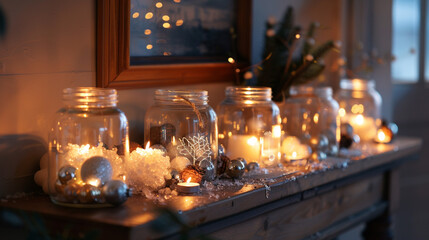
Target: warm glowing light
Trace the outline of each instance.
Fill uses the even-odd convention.
[[[93,186],[98,187],[100,184],[100,180],[98,179],[89,179],[87,182],[88,184]]]
[[[253,136],[247,140],[247,144],[253,146],[257,146],[258,142],[258,141],[257,137]]]
[[[170,28],[171,27],[170,23],[167,22],[163,24],[163,27],[166,28]]]
[[[158,8],[162,8],[163,6],[164,5],[160,2],[158,2],[154,5]]]
[[[122,177],[123,181],[126,181],[126,176],[124,174]]]
[[[150,148],[150,141],[148,141],[145,147],[146,150]]]
[[[147,19],[151,19],[153,17],[153,13],[152,12],[148,12],[147,14],[146,12],[145,18]]]
[[[164,21],[169,21],[170,19],[171,18],[167,15],[163,15],[162,18]]]
[[[230,57],[228,58],[228,62],[232,64],[236,62],[235,61],[234,58]]]
[[[364,118],[362,114],[359,114],[355,117],[354,122],[355,123],[358,125],[363,125],[364,123]]]
[[[190,177],[189,177],[186,182],[186,183],[190,183],[192,178]]]
[[[246,100],[243,102],[247,105],[255,104],[254,103],[254,101],[250,100]]]
[[[182,26],[183,25],[183,21],[184,20],[180,19],[176,21],[176,26]]]
[[[297,155],[296,151],[295,153],[294,151],[291,155],[292,160],[293,159],[296,159]]]
[[[296,39],[300,39],[301,35],[300,34],[296,34],[295,37]]]
[[[172,137],[172,143],[174,147],[176,144],[175,136]]]
[[[232,136],[232,132],[228,132],[228,136],[231,137]]]
[[[149,29],[147,29],[144,31],[145,35],[150,35],[151,34],[151,30]]]
[[[378,132],[377,137],[380,142],[381,142],[385,141],[386,137],[385,133],[380,129],[379,131],[378,129]]]
[[[272,130],[273,138],[280,138],[281,136],[281,125],[273,125]]]
[[[317,113],[313,116],[313,120],[315,124],[316,123],[317,125],[319,118],[319,114]]]
[[[354,114],[362,114],[364,111],[364,106],[361,104],[354,104],[351,109],[351,112]]]
[[[219,140],[220,139],[224,139],[225,137],[225,135],[221,133],[218,135]]]
[[[134,14],[133,12],[132,18],[134,18],[134,19],[139,17],[139,12],[135,12]]]
[[[174,0],[175,3],[180,3],[182,1],[180,0]]]
[[[346,113],[345,109],[344,108],[340,108],[339,111],[339,115],[340,117],[344,117]]]
[[[145,47],[149,50],[153,48],[153,45],[151,44],[149,44]]]
[[[303,119],[307,119],[308,117],[308,113],[306,112],[304,113],[303,114]]]

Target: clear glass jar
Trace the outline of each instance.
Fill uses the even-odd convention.
[[[339,141],[341,136],[340,131],[340,127],[339,106],[338,102],[333,98],[333,91],[331,87],[320,87],[315,89],[315,93],[319,99],[320,104],[319,109],[320,118],[318,119],[321,130],[321,134],[327,137],[329,142],[327,152],[327,154],[333,156],[337,155],[339,147]]]
[[[223,145],[227,156],[232,159],[239,158],[244,158],[247,163],[256,162],[262,167],[268,167],[277,165],[279,158],[279,150],[281,138],[281,120],[278,106],[271,100],[272,97],[271,88],[263,87],[226,87],[226,97],[223,102],[218,105],[217,110],[219,117],[219,143]]]
[[[327,147],[327,139],[323,139],[320,141],[319,137],[321,133],[321,128],[319,124],[320,115],[319,111],[320,105],[320,101],[315,93],[315,89],[311,86],[292,86],[290,89],[290,97],[285,100],[281,110],[282,123],[286,136],[282,143],[282,151],[283,161],[292,162],[309,158],[312,152],[320,150],[326,151],[326,149],[320,149],[319,142],[323,143],[323,147]]]
[[[126,179],[124,165],[129,155],[128,123],[125,114],[117,108],[117,92],[113,89],[90,88],[68,88],[63,90],[63,97],[64,107],[57,112],[55,121],[49,135],[49,164],[48,169],[49,193],[53,202],[62,205],[80,207],[95,207],[116,205],[125,201],[131,193],[125,183]]]
[[[376,137],[377,127],[376,121],[380,116],[380,111],[382,100],[380,95],[375,88],[375,82],[361,79],[343,79],[340,83],[340,90],[336,93],[335,97],[338,102],[340,107],[339,112],[341,123],[349,123],[353,128],[354,133],[358,135],[363,142],[371,141]]]
[[[145,116],[145,142],[149,142],[152,147],[165,149],[170,159],[172,168],[181,173],[187,165],[195,165],[203,168],[205,173],[203,179],[208,180],[212,180],[215,176],[218,152],[218,140],[217,117],[215,112],[208,103],[208,92],[203,90],[155,90],[155,104],[148,109]],[[189,179],[181,179],[186,182]],[[193,183],[197,179],[191,179]]]

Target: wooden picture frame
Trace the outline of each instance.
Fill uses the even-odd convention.
[[[124,89],[129,88],[159,87],[163,86],[189,84],[233,81],[235,76],[233,66],[226,61],[223,63],[200,63],[148,65],[130,66],[129,46],[130,6],[130,0],[97,0],[97,26],[96,33],[97,37],[96,42],[96,87]],[[247,65],[250,61],[251,5],[251,0],[236,0],[238,5],[236,14],[237,20],[237,51],[240,58],[244,60],[241,62]]]

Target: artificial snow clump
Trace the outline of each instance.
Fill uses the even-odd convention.
[[[170,160],[168,156],[164,156],[164,152],[158,149],[148,149],[138,148],[130,154],[130,158],[126,165],[127,165],[127,172],[129,183],[133,188],[139,192],[145,192],[144,190],[156,191],[164,187],[166,183],[166,179],[170,176]]]

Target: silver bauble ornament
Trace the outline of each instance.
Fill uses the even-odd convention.
[[[104,185],[102,191],[104,198],[105,199],[107,203],[114,205],[119,205],[125,202],[131,195],[131,189],[129,189],[127,185],[122,181],[118,180],[111,180]]]
[[[215,177],[215,168],[212,162],[211,161],[206,159],[199,162],[199,166],[204,170],[203,180],[210,181],[212,181]]]
[[[78,192],[78,198],[80,203],[93,203],[100,202],[101,198],[101,193],[100,189],[89,184],[86,184],[80,188]]]
[[[243,162],[243,163],[246,167],[247,163],[247,161],[243,158],[242,157],[239,157],[235,159],[238,160],[242,162]]]
[[[67,184],[67,182],[71,180],[75,180],[76,176],[76,168],[70,165],[66,165],[66,166],[61,167],[58,172],[58,180],[63,184]]]
[[[163,156],[166,156],[167,154],[167,150],[163,145],[159,144],[157,144],[150,146],[151,149],[155,149],[159,150],[163,152]]]
[[[260,167],[259,163],[255,162],[251,162],[246,165],[246,170],[250,172],[250,171],[254,171],[259,169]]]
[[[229,177],[234,178],[241,178],[243,175],[245,171],[245,166],[243,162],[239,160],[235,159],[229,161],[228,165],[226,169],[226,173]]]
[[[96,156],[88,159],[83,163],[81,170],[81,177],[84,182],[88,183],[88,181],[99,181],[98,185],[102,186],[112,178],[113,169],[110,163],[106,158],[100,156]]]

